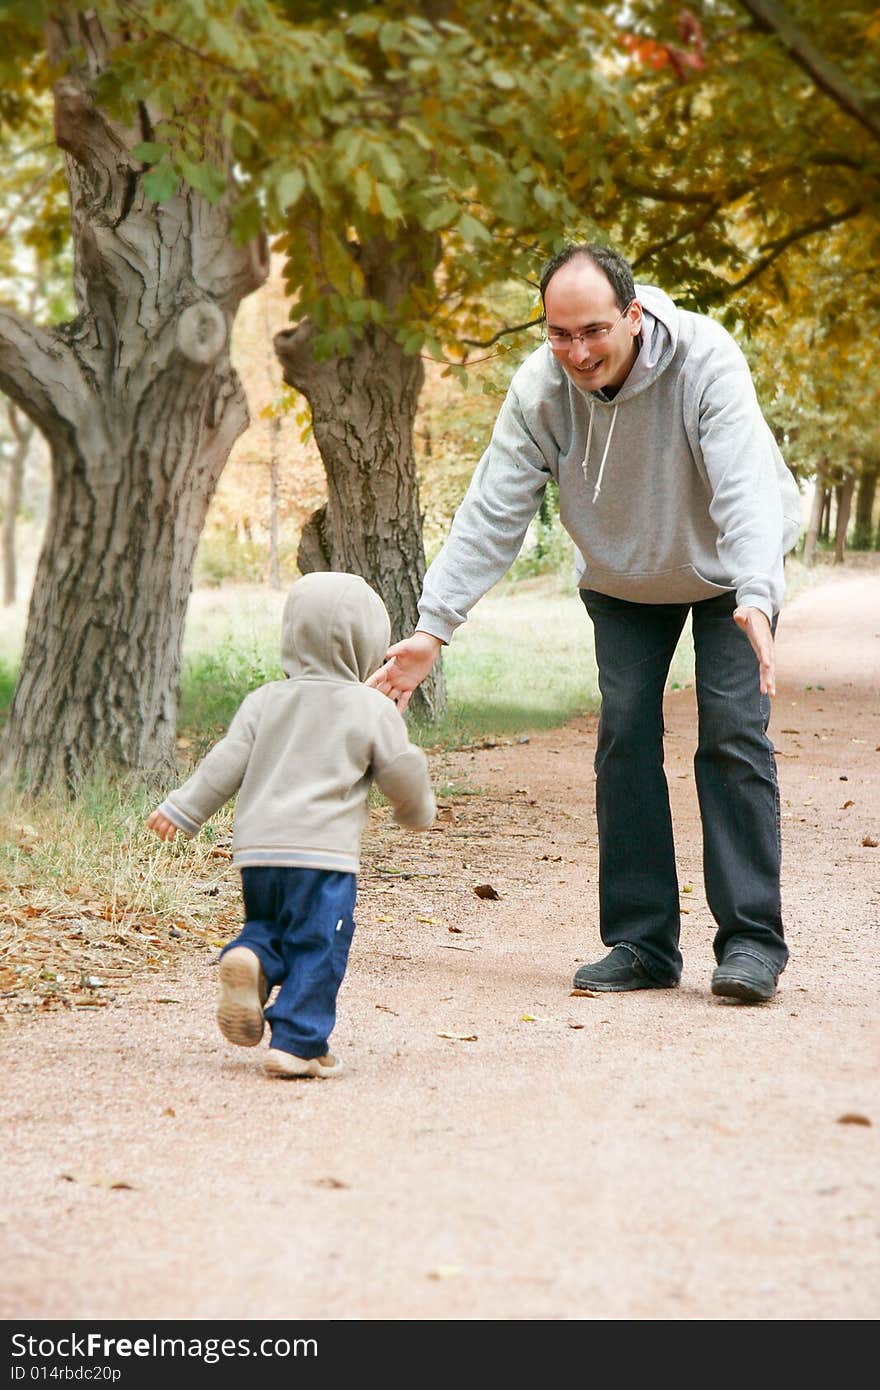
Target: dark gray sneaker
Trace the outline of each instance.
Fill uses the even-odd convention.
[[[714,995],[735,999],[745,1003],[762,1003],[774,998],[777,987],[777,977],[772,967],[765,961],[748,952],[731,947],[726,953],[723,960],[716,968],[712,977],[711,990]]]
[[[603,959],[591,964],[582,965],[574,975],[573,988],[602,992],[617,992],[655,988],[675,988],[678,981],[663,982],[653,977],[646,971],[637,957],[626,947],[618,945]]]

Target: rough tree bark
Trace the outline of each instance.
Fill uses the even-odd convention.
[[[9,606],[15,602],[17,595],[17,565],[15,545],[16,522],[21,503],[25,462],[33,433],[33,426],[29,422],[25,424],[19,417],[19,413],[11,404],[8,410],[9,425],[15,441],[7,463],[9,468],[3,514],[1,536],[3,563],[3,606]]]
[[[361,574],[382,596],[391,617],[393,641],[409,635],[419,622],[417,605],[425,570],[414,446],[414,422],[425,371],[419,357],[407,356],[388,333],[369,325],[348,356],[316,361],[312,349],[314,326],[307,318],[274,338],[285,381],[303,394],[310,404],[314,434],[327,477],[328,501],[305,524],[298,553],[300,571],[336,569]],[[361,262],[370,296],[390,305],[424,270],[420,257],[407,258],[400,247],[378,242],[364,249]],[[445,709],[445,683],[440,663],[417,691],[410,707],[417,716],[435,720]]]
[[[878,479],[880,475],[880,460],[865,461],[859,480],[856,497],[855,520],[853,539],[853,548],[872,549],[874,541],[873,515]]]
[[[843,563],[845,558],[846,541],[855,486],[855,474],[849,473],[837,489],[837,511],[835,533],[835,563]]]
[[[822,478],[818,474],[815,481],[810,518],[808,524],[804,543],[803,560],[805,565],[810,566],[814,563],[822,516],[828,490]]]
[[[99,762],[163,776],[173,775],[176,715],[183,630],[197,545],[211,496],[233,443],[249,422],[244,393],[227,355],[231,325],[241,299],[261,283],[269,270],[264,246],[234,247],[228,235],[228,211],[187,190],[159,205],[147,201],[131,147],[152,134],[149,113],[143,111],[140,129],[122,129],[95,106],[89,86],[106,62],[110,43],[92,11],[51,20],[47,36],[53,61],[80,44],[82,67],[67,70],[55,87],[56,140],[65,153],[70,187],[77,318],[50,331],[0,310],[0,385],[47,437],[52,455],[52,503],[32,596],[20,676],[3,742],[3,771],[39,791],[59,778],[72,787]]]

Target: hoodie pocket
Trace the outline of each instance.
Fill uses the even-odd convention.
[[[579,587],[628,601],[643,603],[690,603],[732,592],[734,586],[719,584],[704,577],[690,564],[662,571],[620,573],[597,566],[588,562],[579,581]]]

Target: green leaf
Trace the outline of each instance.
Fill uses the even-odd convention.
[[[425,217],[422,225],[429,231],[437,230],[449,225],[458,218],[460,211],[458,204],[446,201]]]
[[[380,143],[377,149],[377,153],[385,175],[392,184],[402,182],[405,176],[404,170],[400,161],[386,144]]]
[[[169,150],[168,144],[153,142],[142,142],[131,149],[132,158],[140,162],[151,164],[157,163]]]
[[[279,208],[283,212],[297,203],[305,189],[305,177],[298,169],[285,171],[279,178],[276,187],[276,192]]]
[[[242,56],[240,46],[236,38],[236,31],[229,28],[218,19],[210,18],[207,25],[207,35],[211,44],[219,55],[234,62],[240,62]]]
[[[180,173],[189,185],[209,202],[216,203],[225,195],[227,187],[225,175],[207,161],[195,163],[179,155],[176,162]]]
[[[402,220],[403,214],[401,209],[391,190],[384,184],[377,182],[375,186],[375,194],[384,217],[389,220]]]
[[[510,90],[516,87],[516,80],[510,72],[500,68],[495,68],[490,71],[490,79],[493,85],[498,88],[504,90]]]
[[[355,170],[353,182],[355,197],[360,207],[365,211],[369,209],[373,196],[373,180],[364,168],[361,167]]]
[[[158,203],[164,202],[177,193],[180,179],[177,171],[170,163],[166,162],[159,165],[144,176],[143,181],[144,190],[148,197]]]
[[[477,220],[467,214],[462,214],[457,225],[462,238],[466,241],[474,241],[491,242],[492,238],[487,229]]]

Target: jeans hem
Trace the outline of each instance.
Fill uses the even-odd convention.
[[[634,955],[648,975],[654,980],[662,984],[670,983],[679,984],[680,976],[674,976],[670,981],[665,978],[658,975],[641,953],[637,947],[627,942],[620,942],[615,944],[625,949]]]

